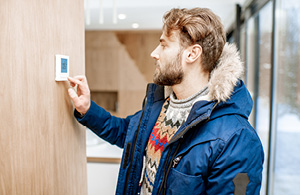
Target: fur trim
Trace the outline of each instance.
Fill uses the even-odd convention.
[[[211,75],[210,80],[208,84],[209,93],[208,96],[210,100],[217,100],[218,102],[225,101],[230,98],[231,95],[239,79],[240,79],[244,72],[244,67],[242,62],[241,62],[239,53],[237,50],[236,46],[233,44],[226,43],[223,49],[223,51],[218,64],[216,68],[212,71],[210,77]]]

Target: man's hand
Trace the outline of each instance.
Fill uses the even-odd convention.
[[[83,115],[89,110],[91,104],[90,97],[90,90],[88,86],[87,80],[85,76],[77,76],[73,77],[68,77],[68,79],[70,83],[71,86],[74,87],[77,85],[77,94],[74,89],[70,88],[69,88],[68,92],[70,97],[72,100],[75,107],[77,111]]]

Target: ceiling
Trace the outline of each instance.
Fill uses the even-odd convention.
[[[246,0],[175,0],[106,0],[85,0],[85,29],[88,30],[160,30],[162,26],[162,17],[164,13],[172,8],[182,8],[205,7],[210,9],[220,17],[226,29],[227,29],[233,24],[235,15],[235,5],[238,4],[243,5]],[[125,14],[127,18],[123,19],[118,18],[119,14]],[[137,28],[131,27],[135,22],[135,24]]]

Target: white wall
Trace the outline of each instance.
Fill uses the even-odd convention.
[[[119,168],[119,164],[98,163],[87,163],[87,171],[88,181],[87,179],[88,185],[88,195],[114,195],[115,193],[116,187]]]
[[[120,163],[107,163],[91,162],[87,162],[87,173],[88,191],[88,195],[114,195],[115,193],[118,175]],[[87,155],[88,157],[109,158],[121,158],[123,150],[106,142],[100,138],[88,129],[86,131]]]

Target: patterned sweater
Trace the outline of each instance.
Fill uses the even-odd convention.
[[[152,194],[152,192],[156,174],[162,153],[165,147],[177,131],[186,120],[192,107],[195,102],[199,100],[203,97],[208,94],[208,88],[206,87],[200,91],[192,96],[186,99],[182,100],[177,100],[173,92],[166,100],[162,107],[162,109],[155,125],[150,135],[146,149],[146,154],[144,160],[144,169],[142,178],[141,183],[141,195]]]

